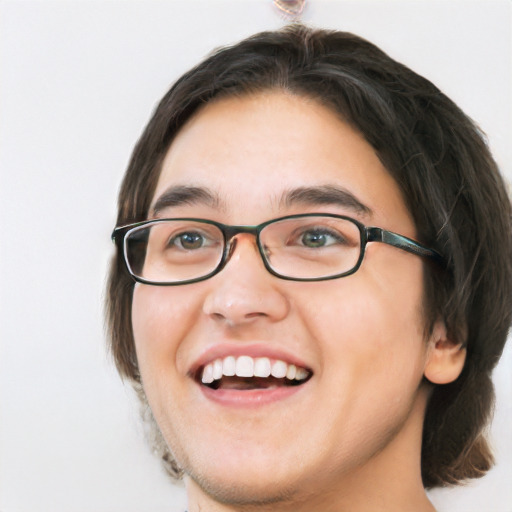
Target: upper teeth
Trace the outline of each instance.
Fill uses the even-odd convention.
[[[271,360],[267,357],[253,358],[249,356],[240,356],[236,358],[233,356],[228,356],[222,359],[217,359],[203,367],[201,379],[202,383],[208,384],[225,376],[252,377],[261,377],[265,378],[271,376],[278,378],[286,378],[290,380],[304,380],[308,376],[309,372],[304,368],[289,364],[281,360]]]

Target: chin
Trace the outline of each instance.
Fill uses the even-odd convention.
[[[217,502],[240,508],[254,506],[293,503],[304,500],[311,477],[306,478],[303,463],[297,455],[287,458],[285,453],[281,453],[279,458],[276,458],[276,449],[271,450],[262,446],[247,443],[244,451],[233,445],[229,451],[224,442],[223,447],[212,445],[205,449],[198,444],[186,454],[174,452],[184,472],[184,478],[189,495],[193,490],[200,494],[206,494]]]
[[[259,478],[253,474],[250,478],[245,478],[239,473],[237,478],[231,471],[222,472],[222,475],[209,473],[208,475],[198,474],[188,470],[185,480],[189,494],[192,486],[198,488],[199,492],[207,495],[218,503],[239,507],[267,506],[297,502],[298,495],[297,487],[291,482],[287,485],[277,481],[271,470],[267,469],[266,473]]]

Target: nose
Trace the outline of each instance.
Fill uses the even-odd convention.
[[[284,282],[273,276],[266,270],[255,242],[254,236],[247,234],[241,234],[236,237],[231,248],[232,252],[226,266],[215,276],[209,280],[211,288],[204,301],[203,308],[204,313],[218,322],[222,322],[229,326],[235,326],[254,322],[261,320],[276,322],[286,317],[289,311],[289,303],[288,299],[281,290]]]

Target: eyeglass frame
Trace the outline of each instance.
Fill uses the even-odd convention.
[[[305,213],[285,216],[269,220],[257,225],[229,225],[207,219],[195,218],[162,218],[152,219],[115,227],[111,235],[111,240],[119,249],[122,241],[123,258],[127,269],[132,278],[139,283],[157,286],[175,286],[195,283],[209,279],[220,272],[226,266],[233,252],[233,238],[239,234],[247,233],[255,236],[257,247],[266,270],[271,274],[283,280],[302,282],[312,282],[336,279],[354,274],[360,267],[364,258],[366,246],[369,242],[381,242],[415,255],[428,258],[445,268],[446,262],[443,256],[438,252],[409,237],[375,226],[366,226],[358,220],[348,216],[326,213]],[[281,221],[305,217],[326,217],[346,220],[356,225],[360,233],[360,246],[359,257],[354,267],[347,271],[335,275],[311,278],[294,278],[276,272],[270,265],[261,244],[260,235],[261,231],[269,225]],[[199,222],[215,226],[220,230],[223,236],[224,244],[222,256],[217,266],[210,273],[197,278],[174,282],[158,282],[145,279],[133,273],[128,260],[126,239],[131,230],[144,226],[159,223],[166,221],[188,221]]]

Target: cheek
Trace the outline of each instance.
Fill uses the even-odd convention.
[[[141,374],[145,384],[161,370],[169,371],[175,367],[179,356],[178,350],[180,342],[193,327],[195,323],[193,297],[184,297],[171,287],[161,287],[141,285],[136,285],[133,296],[132,309],[132,324],[137,355]]]
[[[326,350],[326,368],[330,368],[329,361],[338,361],[336,367],[342,367],[352,374],[366,375],[370,380],[379,378],[386,383],[385,377],[394,376],[389,385],[399,382],[401,377],[414,380],[421,379],[426,351],[423,333],[424,320],[422,314],[423,288],[423,277],[421,264],[415,266],[406,273],[407,279],[389,263],[385,266],[366,264],[366,269],[342,280],[324,283],[324,289],[320,286],[312,287],[306,298],[309,327],[322,342]]]
[[[375,452],[400,429],[416,403],[422,379],[426,348],[422,333],[421,310],[422,293],[421,278],[417,287],[409,286],[417,278],[415,273],[409,273],[410,281],[393,287],[389,274],[366,271],[337,281],[314,284],[300,297],[302,316],[307,331],[311,333],[317,346],[321,348],[321,364],[317,374],[319,394],[317,406],[325,412],[327,420],[319,428],[324,439],[336,439],[337,451],[330,456],[337,461],[345,457],[357,459]],[[355,452],[353,447],[364,447],[361,452]]]

